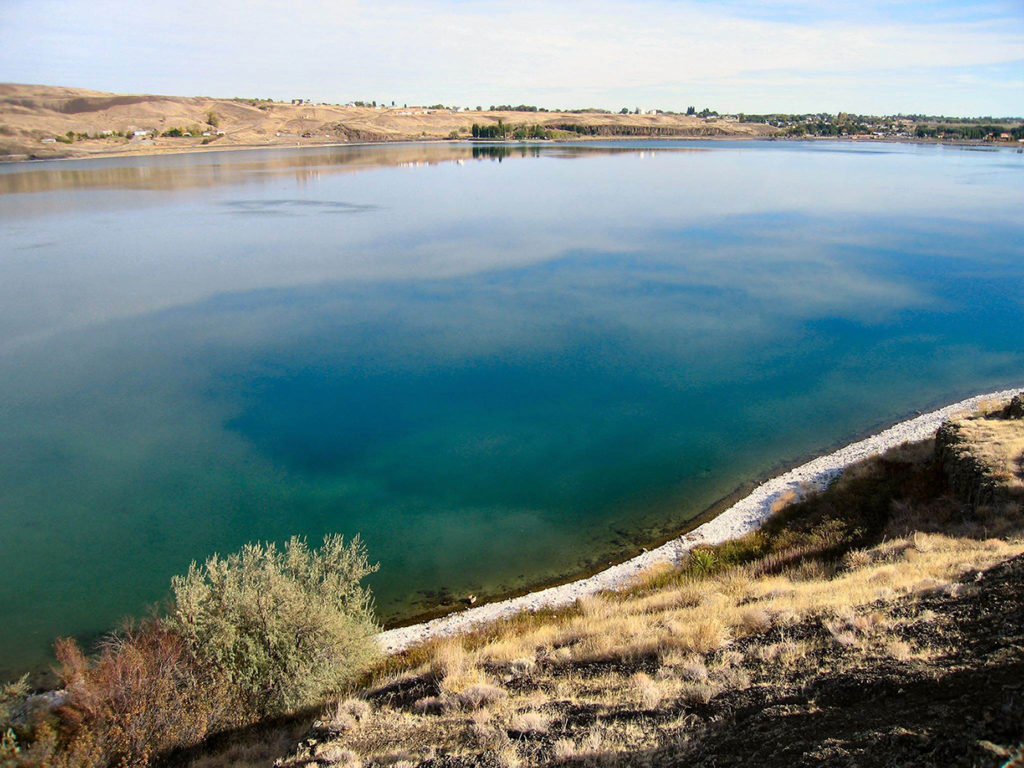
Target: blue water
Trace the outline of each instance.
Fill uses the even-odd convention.
[[[849,440],[915,411],[975,393],[1024,383],[1024,156],[1014,151],[882,144],[662,141],[507,148],[456,144],[260,151],[7,165],[0,176],[0,671],[45,664],[49,641],[64,633],[91,639],[164,597],[170,577],[195,560],[257,539],[361,534],[381,568],[373,581],[382,620],[412,616],[468,593],[497,594],[568,576],[630,554],[671,534],[720,497],[784,464]]]

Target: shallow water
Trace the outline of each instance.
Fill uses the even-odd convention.
[[[227,552],[250,540],[360,533],[382,568],[373,580],[382,619],[413,615],[450,596],[514,590],[597,566],[665,536],[737,485],[933,404],[1024,382],[1024,222],[1024,156],[1010,150],[985,152],[935,146],[661,141],[532,147],[436,145],[262,151],[9,165],[0,170],[0,669],[14,670],[45,662],[48,642],[59,633],[91,638],[164,596],[170,576],[214,551]]]

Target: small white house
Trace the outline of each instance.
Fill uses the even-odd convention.
[[[135,137],[144,137],[149,134],[149,130],[135,130],[132,135]]]
[[[43,143],[56,143],[56,139],[52,137],[48,137],[41,139],[42,144]]]

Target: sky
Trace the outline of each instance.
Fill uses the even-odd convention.
[[[850,112],[866,114],[1024,115],[1024,0],[862,0],[847,3],[822,0],[548,0],[173,0],[0,0],[0,81],[72,86],[112,92],[313,100],[340,103],[356,99],[403,104],[489,105],[526,103],[547,107],[657,108],[669,110],[710,107],[721,112]]]

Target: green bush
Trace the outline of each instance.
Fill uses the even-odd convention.
[[[340,535],[328,535],[319,550],[311,550],[302,538],[293,537],[282,550],[271,544],[251,544],[226,558],[210,557],[202,567],[193,562],[187,575],[172,580],[173,598],[168,622],[203,664],[223,675],[253,711],[266,716],[323,702],[324,696],[354,681],[372,661],[377,651],[374,635],[379,629],[373,616],[371,595],[360,581],[378,568],[368,563],[365,547],[357,536],[348,546]]]

